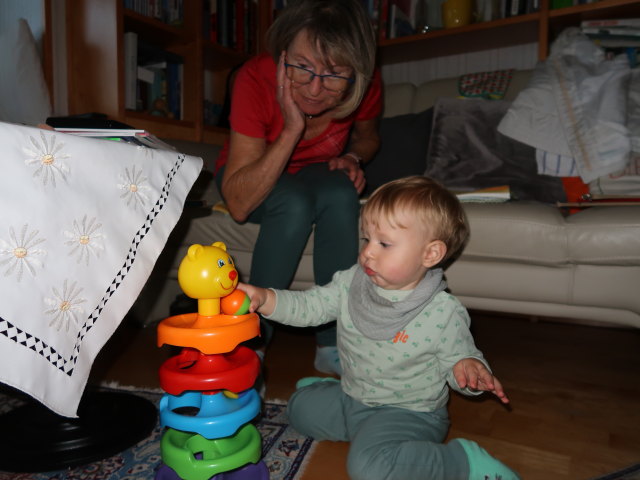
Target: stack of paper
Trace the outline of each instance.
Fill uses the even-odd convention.
[[[481,189],[465,192],[454,191],[454,192],[458,198],[462,203],[482,203],[505,202],[510,200],[510,190],[508,185],[504,186],[499,186]]]
[[[118,129],[108,128],[104,129],[94,128],[83,128],[59,127],[54,130],[64,133],[80,136],[92,137],[125,142],[156,149],[171,150],[176,151],[174,147],[164,142],[152,134],[144,130],[138,129]]]

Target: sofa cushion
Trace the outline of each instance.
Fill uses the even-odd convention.
[[[420,113],[400,115],[393,117],[381,119],[379,132],[381,144],[380,149],[374,158],[364,168],[367,183],[364,194],[370,194],[379,186],[389,181],[406,176],[423,174],[426,166],[426,158],[433,113],[432,108]]]
[[[566,200],[560,178],[537,174],[534,149],[501,134],[497,130],[497,125],[509,107],[510,102],[504,101],[477,99],[451,99],[443,98],[438,100],[434,109],[433,124],[427,158],[427,167],[424,175],[437,179],[449,188],[460,190],[469,190],[504,185],[510,186],[512,198],[519,200],[533,200],[550,203]]]
[[[592,265],[627,266],[640,266],[640,205],[635,206],[597,207],[587,208],[567,218],[567,242],[570,246],[572,261],[579,264]]]
[[[477,204],[467,203],[463,204],[469,223],[471,232],[469,241],[462,254],[465,259],[488,260],[511,263],[555,266],[570,263],[570,256],[566,239],[565,220],[560,210],[554,206],[531,202],[508,202],[497,204]]]
[[[595,207],[584,209],[577,214],[566,217],[558,207],[533,202],[509,202],[500,204],[463,204],[470,226],[471,233],[469,242],[462,255],[466,260],[506,262],[510,263],[560,267],[568,265],[599,265],[640,267],[640,206],[618,207]]]
[[[398,83],[386,85],[384,87],[384,96],[383,117],[392,117],[409,113],[417,113],[417,111],[413,109],[416,86],[411,83],[404,82],[402,83]]]

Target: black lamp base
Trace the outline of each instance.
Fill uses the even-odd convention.
[[[148,436],[157,424],[157,409],[153,403],[141,397],[125,392],[98,391],[87,389],[83,396],[78,409],[78,418],[70,419],[56,414],[38,402],[32,401],[0,416],[0,470],[4,471],[25,473],[54,471],[78,466],[105,459],[134,445]]]

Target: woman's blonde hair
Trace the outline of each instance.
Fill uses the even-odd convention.
[[[354,81],[345,98],[335,111],[335,118],[345,118],[358,108],[369,85],[375,67],[376,39],[371,21],[360,0],[294,0],[278,14],[267,33],[267,48],[277,63],[281,52],[287,49],[299,32],[306,30],[309,40],[318,47],[324,63],[328,65],[332,63],[352,67],[354,71]]]
[[[422,176],[410,176],[386,183],[375,190],[364,206],[362,212],[363,221],[377,225],[381,218],[393,225],[402,228],[408,227],[397,220],[400,212],[408,213],[431,236],[431,240],[440,240],[447,246],[447,252],[441,264],[460,253],[469,236],[469,229],[464,211],[457,197],[439,183],[430,178]]]

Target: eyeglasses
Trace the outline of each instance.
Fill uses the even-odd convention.
[[[320,78],[322,85],[326,90],[337,93],[345,90],[350,84],[354,83],[354,79],[338,75],[328,74],[317,74],[312,71],[300,66],[286,63],[284,64],[288,69],[288,75],[291,80],[299,84],[304,85],[311,83],[315,77]]]

